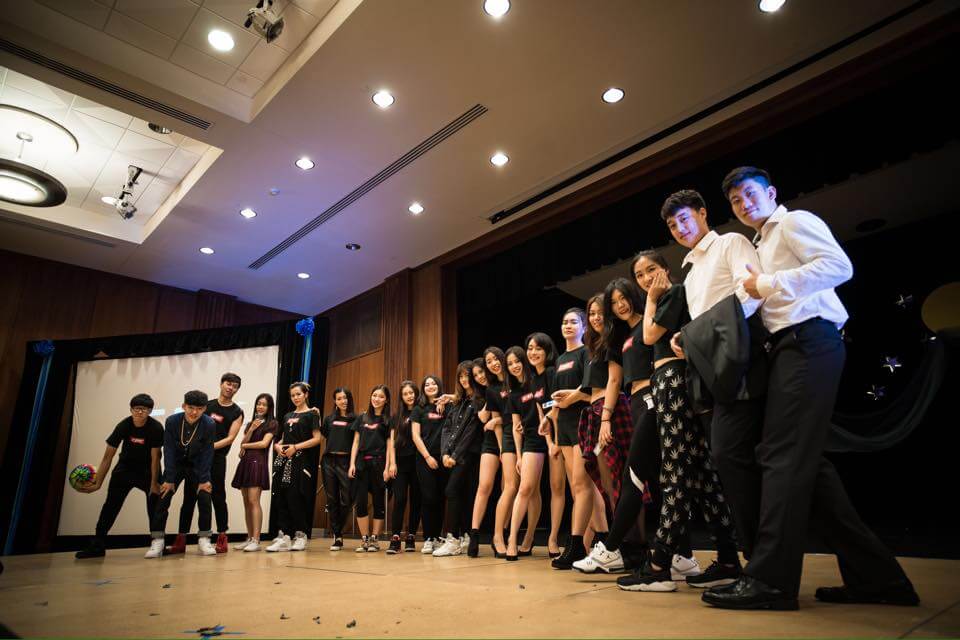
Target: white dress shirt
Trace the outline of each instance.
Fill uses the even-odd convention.
[[[747,264],[758,265],[760,261],[754,247],[747,238],[738,233],[728,233],[721,235],[711,229],[683,259],[683,266],[693,264],[684,281],[688,310],[692,320],[697,317],[731,294],[735,294],[741,303],[745,317],[750,317],[763,302],[749,296],[741,283],[749,276]]]
[[[853,272],[852,264],[833,236],[826,223],[814,214],[803,210],[789,211],[781,204],[762,226],[757,247],[762,274],[757,279],[757,288],[764,299],[761,311],[764,324],[769,331],[775,332],[815,317],[820,317],[842,327],[849,316],[833,288],[851,279]]]

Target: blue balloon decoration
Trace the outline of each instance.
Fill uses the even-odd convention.
[[[32,346],[34,353],[41,356],[48,356],[54,352],[55,348],[54,343],[50,340],[44,340],[40,341],[34,342]]]
[[[296,330],[298,334],[304,337],[310,336],[314,333],[315,327],[315,323],[313,317],[306,317],[296,323]]]

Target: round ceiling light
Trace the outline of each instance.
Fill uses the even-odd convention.
[[[602,100],[607,103],[616,103],[623,99],[624,95],[624,91],[622,89],[615,87],[611,87],[605,91],[602,95]]]
[[[232,50],[235,44],[232,36],[228,33],[219,29],[213,29],[208,34],[208,41],[211,46],[218,51],[223,52],[228,52]]]
[[[758,4],[760,11],[767,13],[772,13],[777,11],[784,5],[786,0],[760,0]]]
[[[300,158],[295,162],[296,166],[303,170],[309,170],[315,167],[315,163],[309,158],[305,156]]]
[[[505,154],[501,152],[497,152],[490,158],[490,162],[494,165],[498,167],[502,167],[509,161],[509,157]]]
[[[153,131],[159,134],[168,135],[174,132],[173,130],[164,126],[151,122],[148,123],[148,128]]]
[[[308,279],[310,278],[310,274],[305,272],[301,272],[296,275],[300,279]]]
[[[0,140],[15,142],[21,149],[19,161],[31,164],[41,164],[52,158],[60,159],[77,153],[79,145],[75,136],[56,121],[26,109],[7,104],[0,104]]]
[[[424,207],[418,202],[413,202],[408,208],[409,212],[414,215],[419,215],[424,211]]]
[[[215,253],[214,249],[213,249],[209,247],[202,247],[198,250],[203,254],[206,255],[211,255]]]
[[[385,90],[381,90],[372,95],[372,100],[379,108],[385,109],[391,106],[395,101],[394,96]]]
[[[500,18],[508,12],[510,8],[510,0],[484,0],[484,11],[488,14],[495,18]]]
[[[49,207],[61,204],[66,200],[67,192],[63,184],[51,175],[25,164],[7,159],[0,159],[0,200],[24,206]]]
[[[257,216],[257,212],[251,208],[247,207],[239,211],[240,215],[246,219],[251,219]]]
[[[357,251],[362,247],[358,244],[354,243],[349,243],[345,245],[345,248],[351,251]]]

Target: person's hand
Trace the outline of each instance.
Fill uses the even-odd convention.
[[[495,427],[494,420],[492,419],[483,424],[483,429],[485,431],[495,431]]]
[[[356,468],[354,464],[351,464],[348,470],[348,475],[351,479],[356,477]]]
[[[386,468],[383,472],[383,477],[384,483],[388,483],[391,479],[390,471]]]
[[[155,482],[151,482],[150,493],[154,495],[160,495],[161,493],[161,486],[159,483]]]
[[[249,428],[251,432],[252,431],[256,430],[257,428],[263,424],[264,420],[261,418],[256,418],[251,424]]]
[[[745,279],[742,283],[747,293],[753,298],[758,299],[762,299],[763,297],[760,293],[757,287],[757,283],[758,277],[761,273],[758,268],[751,264],[747,264],[746,267],[751,276]]]
[[[397,476],[398,472],[398,468],[396,464],[391,464],[388,469],[389,473],[389,477],[395,479]]]
[[[606,448],[612,440],[612,430],[610,420],[603,420],[600,427],[598,441],[601,447],[602,448]]]
[[[680,339],[682,334],[679,331],[672,336],[670,343],[671,348],[676,356],[682,359],[686,359],[685,353],[680,345]]]
[[[209,481],[204,483],[199,484],[197,488],[199,493],[199,491],[205,491],[212,494],[212,483]]]
[[[554,457],[559,457],[562,452],[559,446],[552,443],[548,443],[549,456]]]
[[[246,450],[245,449],[241,447],[238,453],[238,458],[243,458]]]
[[[439,465],[436,459],[432,456],[428,456],[426,459],[426,463],[430,469],[435,470],[439,468]]]
[[[162,498],[175,489],[175,484],[168,482],[164,482],[161,486],[160,497]]]
[[[522,422],[518,422],[518,423],[514,425],[514,430],[516,434],[521,435],[522,435],[523,431],[523,429]]]
[[[550,435],[551,431],[551,424],[548,418],[545,417],[540,423],[538,429],[538,434],[542,436],[546,436]]]
[[[449,455],[445,455],[443,458],[443,463],[444,467],[448,468],[452,468],[456,465],[456,461]]]
[[[521,471],[522,461],[522,455],[518,455],[520,456],[517,456],[516,469],[518,475],[520,475]]]
[[[273,448],[276,454],[282,456],[283,454],[283,445],[279,444],[274,444]]]
[[[572,400],[575,390],[569,389],[555,391],[551,396],[551,397],[556,403],[559,408],[568,408]]]
[[[295,454],[297,450],[296,449],[295,445],[283,445],[283,455],[288,458],[292,458]]]
[[[670,288],[671,284],[665,271],[659,271],[654,277],[653,282],[647,292],[648,297],[655,303],[659,301],[660,297]]]

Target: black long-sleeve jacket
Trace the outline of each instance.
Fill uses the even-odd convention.
[[[441,432],[441,454],[452,457],[458,464],[462,461],[464,456],[474,439],[479,437],[482,427],[478,414],[478,409],[472,399],[464,398],[458,404],[449,406],[447,409]]]

